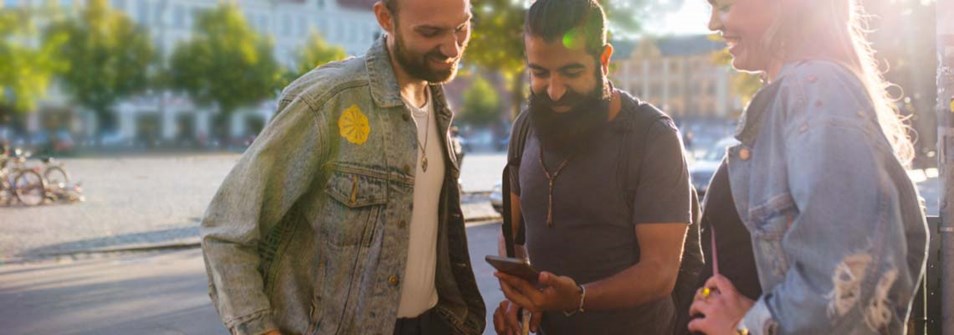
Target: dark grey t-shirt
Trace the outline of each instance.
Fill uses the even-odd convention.
[[[688,173],[678,132],[670,119],[662,118],[649,127],[647,136],[624,136],[626,131],[635,131],[623,117],[625,113],[638,113],[634,99],[622,93],[624,101],[621,113],[591,145],[574,154],[554,182],[552,228],[546,225],[548,181],[540,164],[540,144],[531,127],[520,161],[519,174],[512,184],[512,191],[520,196],[526,234],[526,247],[535,268],[570,277],[582,284],[607,278],[637,263],[640,255],[639,244],[635,234],[635,225],[643,223],[690,223],[690,193]],[[589,311],[568,317],[559,312],[545,313],[542,326],[543,334],[669,334],[674,308],[669,298],[633,308],[605,312]],[[547,151],[544,156],[546,166],[551,176],[566,156]],[[642,159],[638,161],[628,153],[633,147],[645,145]],[[627,197],[625,182],[634,183],[635,197]],[[621,163],[620,159],[631,159],[630,163]],[[635,143],[645,137],[645,143]],[[628,139],[634,143],[623,143]]]

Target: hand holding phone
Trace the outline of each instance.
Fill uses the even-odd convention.
[[[533,268],[528,261],[522,259],[489,255],[484,258],[489,264],[499,271],[525,280],[533,284],[537,283],[539,276],[539,271]]]

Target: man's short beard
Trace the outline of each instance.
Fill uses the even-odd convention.
[[[609,106],[612,94],[611,89],[597,66],[597,87],[588,94],[581,94],[569,89],[559,101],[561,105],[571,105],[571,110],[562,113],[552,110],[555,104],[545,92],[538,94],[531,91],[528,106],[531,125],[544,148],[563,153],[570,153],[589,142],[597,134],[608,124]]]
[[[438,47],[422,55],[418,55],[408,50],[402,38],[395,33],[395,48],[393,56],[402,69],[411,76],[418,79],[424,80],[430,83],[444,83],[453,79],[456,74],[457,70],[456,64],[446,70],[437,70],[433,69],[428,66],[428,60],[433,59],[439,61],[444,61],[450,58],[442,54]],[[398,29],[395,25],[395,31]]]

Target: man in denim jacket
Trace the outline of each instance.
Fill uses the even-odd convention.
[[[279,100],[278,113],[230,173],[209,206],[202,224],[202,244],[209,276],[211,297],[226,327],[234,334],[480,334],[484,327],[485,308],[477,288],[469,260],[458,189],[459,166],[449,144],[448,129],[452,119],[440,83],[451,80],[470,35],[470,3],[466,0],[385,0],[374,5],[375,16],[385,33],[364,56],[316,68],[286,87]]]

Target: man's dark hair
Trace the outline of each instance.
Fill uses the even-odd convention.
[[[549,44],[559,40],[568,48],[584,47],[586,51],[596,57],[600,56],[606,43],[606,32],[605,15],[601,6],[596,0],[536,0],[527,13],[524,30],[526,35],[541,38]],[[586,45],[579,45],[581,37]]]
[[[385,6],[392,14],[392,15],[396,17],[398,8],[397,4],[398,0],[381,0],[381,1]]]

